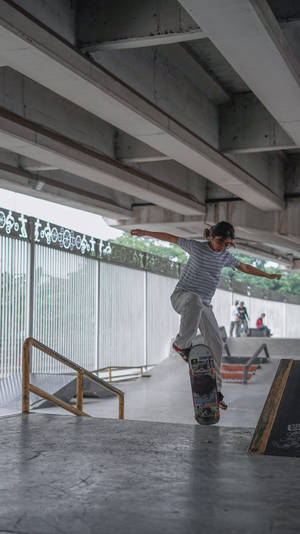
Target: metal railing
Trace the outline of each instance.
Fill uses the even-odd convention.
[[[259,358],[258,358],[261,352],[264,351],[266,356],[266,359],[270,361],[270,356],[267,345],[264,343],[260,345],[260,346],[255,352],[252,357],[248,360],[244,368],[243,380],[243,384],[247,384],[248,378],[248,371],[251,365],[255,363]]]
[[[75,363],[46,346],[32,337],[28,337],[24,342],[23,346],[22,365],[22,413],[30,413],[30,392],[34,393],[39,396],[54,403],[55,404],[78,416],[85,416],[89,417],[88,413],[83,412],[83,392],[82,388],[83,382],[83,375],[119,396],[119,419],[124,419],[124,393],[120,390]],[[36,348],[67,366],[71,368],[77,372],[77,395],[76,408],[70,404],[46,392],[30,383],[30,347],[32,346]]]
[[[139,377],[150,376],[144,374],[144,370],[148,371],[147,370],[151,367],[151,368],[155,366],[155,364],[146,364],[148,365],[144,365],[138,366],[140,365],[132,366],[107,366],[93,371],[93,373],[103,373],[107,372],[108,374],[108,380],[111,381],[112,379],[112,372],[115,371],[123,371],[136,369],[140,371],[137,373],[131,373],[119,375],[118,374],[117,378],[134,377],[141,376]]]

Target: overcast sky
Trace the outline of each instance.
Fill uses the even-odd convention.
[[[36,217],[95,237],[105,239],[118,237],[122,232],[107,225],[103,218],[99,215],[76,209],[66,206],[6,190],[0,188],[0,207],[13,210],[27,215]]]

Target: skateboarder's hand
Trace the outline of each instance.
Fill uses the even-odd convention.
[[[276,279],[280,280],[282,276],[281,274],[274,274],[270,275],[271,280],[272,279]]]
[[[134,229],[130,231],[131,235],[140,236],[144,236],[146,235],[146,231],[141,229]]]

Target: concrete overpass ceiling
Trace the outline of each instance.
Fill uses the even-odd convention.
[[[283,22],[288,22],[294,20],[300,20],[300,5],[298,0],[268,0],[268,3],[278,21]]]
[[[215,147],[218,143],[218,122],[216,106],[181,78],[177,79],[172,66],[165,65],[164,74],[161,74],[162,81],[153,96],[159,99],[160,104],[173,105],[168,113],[149,101],[129,88],[128,83],[135,84],[130,78],[125,86],[112,74],[90,62],[60,39],[14,8],[12,2],[4,1],[1,5],[1,55],[11,67],[56,92],[116,127],[128,133],[208,179],[214,181],[234,193],[238,191],[239,195],[263,209],[281,209],[283,199],[265,186],[263,177],[255,177],[226,158]],[[146,64],[137,70],[141,82],[149,75]],[[190,130],[177,119],[181,112],[185,122],[189,113],[191,124]],[[167,70],[175,83],[170,85]],[[127,68],[127,75],[131,75],[134,70]],[[214,146],[209,146],[206,141],[210,138]]]
[[[242,0],[238,3],[228,0],[221,3],[216,0],[180,0],[181,4],[197,22],[201,21],[202,27],[212,41],[244,81],[294,141],[296,145],[300,145],[300,67],[295,53],[285,37],[283,32],[267,1],[249,0]]]
[[[294,53],[299,21],[292,2],[259,2],[255,0],[240,0],[238,11],[233,0],[146,0],[79,0],[73,2],[57,0],[3,0],[0,5],[0,66],[0,95],[0,146],[6,154],[0,162],[0,186],[26,188],[34,194],[72,203],[116,219],[119,226],[128,229],[138,224],[200,239],[205,221],[211,224],[221,217],[230,220],[237,226],[239,240],[274,256],[300,254],[300,229],[297,211],[299,190],[300,114],[300,86]],[[8,151],[14,160],[7,163]]]
[[[183,45],[189,52],[195,56],[199,62],[207,72],[209,74],[230,94],[243,93],[251,91],[247,85],[222,54],[215,46],[210,39],[206,38],[205,39],[186,43]]]

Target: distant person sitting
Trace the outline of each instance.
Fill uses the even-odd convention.
[[[240,301],[236,300],[234,305],[231,306],[231,314],[230,333],[230,337],[232,337],[234,332],[236,337],[238,333],[239,319],[238,312],[237,308],[239,304],[239,302]]]
[[[270,330],[267,326],[263,324],[264,316],[265,318],[265,313],[262,313],[260,317],[257,319],[256,324],[256,328],[260,329],[265,331],[267,337],[269,337],[272,335]]]
[[[246,336],[248,333],[248,322],[249,318],[246,306],[245,306],[243,301],[241,301],[237,309],[239,319],[238,332],[237,336],[240,337],[242,329],[244,332]]]

